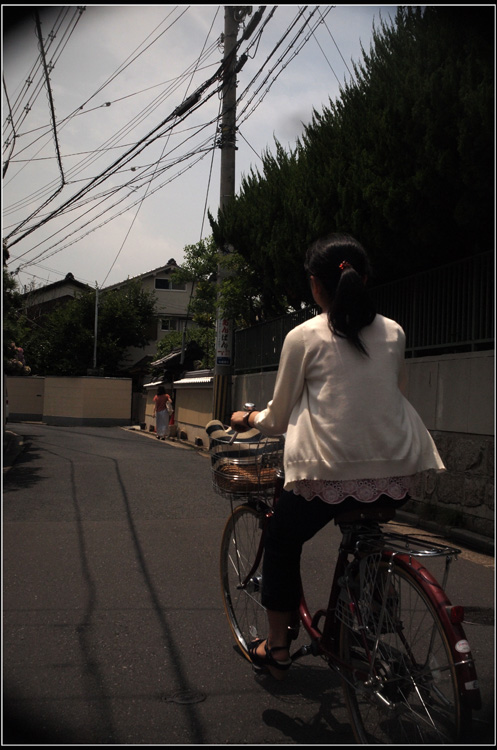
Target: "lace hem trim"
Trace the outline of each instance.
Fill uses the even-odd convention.
[[[352,497],[361,502],[373,502],[384,494],[396,500],[401,500],[411,491],[415,477],[411,476],[403,476],[377,479],[364,479],[340,481],[318,480],[300,480],[294,483],[292,489],[295,494],[299,494],[309,501],[317,496],[326,503],[334,504],[342,502],[346,497]]]

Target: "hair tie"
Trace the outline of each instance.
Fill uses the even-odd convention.
[[[342,272],[347,268],[352,268],[352,266],[349,262],[344,260],[339,266]]]

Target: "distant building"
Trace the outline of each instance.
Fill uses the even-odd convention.
[[[131,348],[127,350],[127,371],[141,369],[141,365],[152,361],[156,359],[158,343],[172,331],[185,331],[190,322],[188,315],[189,302],[193,291],[193,283],[179,284],[172,280],[172,274],[178,267],[175,260],[171,258],[168,263],[155,269],[104,288],[101,293],[121,288],[129,281],[140,282],[144,291],[154,293],[156,298],[156,309],[155,318],[147,335],[150,343],[143,348]]]
[[[68,273],[64,279],[47,285],[24,292],[22,296],[25,313],[28,320],[35,323],[42,317],[52,312],[55,308],[60,306],[80,295],[91,290],[90,286],[75,279],[73,273]]]
[[[156,300],[155,317],[146,336],[149,342],[144,348],[129,348],[125,354],[124,372],[134,376],[140,383],[140,378],[148,369],[148,364],[156,359],[158,343],[172,331],[184,331],[189,324],[188,309],[194,283],[180,284],[172,281],[172,274],[178,267],[176,260],[172,259],[165,265],[115,284],[103,288],[98,292],[102,295],[109,291],[120,289],[129,281],[140,282],[144,291],[155,294]],[[92,291],[92,287],[75,279],[72,273],[68,273],[63,280],[27,291],[23,295],[24,307],[27,318],[34,323],[57,307],[86,292]]]

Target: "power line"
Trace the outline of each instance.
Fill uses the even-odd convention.
[[[47,249],[40,254],[40,256],[37,256],[37,258],[42,256],[45,255],[45,257],[51,257],[46,255],[47,251]],[[60,249],[54,252],[58,252],[63,248],[59,248]],[[69,245],[65,245],[64,248],[67,247]],[[115,218],[116,215],[113,215],[115,216],[111,218]],[[90,231],[95,231],[94,229]],[[72,244],[74,243],[70,243],[68,244]],[[162,187],[163,185],[159,186]],[[102,226],[102,223],[101,225],[98,226]],[[81,239],[81,236],[80,238],[77,239]],[[137,204],[132,204],[135,205]],[[106,223],[108,222],[103,222]],[[86,233],[87,234],[90,232]],[[82,235],[85,236],[87,235]],[[153,192],[155,192],[154,190]],[[119,213],[118,215],[120,215]],[[33,249],[32,247],[31,249]],[[21,255],[20,257],[22,257]],[[66,238],[67,240],[67,237]]]
[[[87,103],[108,85],[110,81],[114,80],[116,77],[142,54],[143,54],[144,50],[140,54],[135,54],[138,49],[144,44],[151,35],[151,33],[136,49],[127,59],[107,80],[92,96],[87,99],[85,103],[59,123],[59,128],[66,125],[74,116],[81,114],[81,110],[85,107]],[[180,16],[171,23],[159,36],[154,39],[152,43],[148,45],[147,50],[153,42],[154,44],[162,34],[169,30],[186,11],[184,9]],[[84,165],[88,163],[88,159],[72,168],[72,173],[79,168],[81,169]],[[165,97],[164,93],[158,101],[156,98],[155,108],[161,104]],[[24,203],[37,197],[40,191],[36,191],[38,192],[33,196],[28,197],[28,199],[24,199]],[[133,123],[128,126],[128,130],[132,126],[136,125],[138,120],[138,116],[136,116]],[[167,20],[173,11],[171,11],[161,23],[159,26]],[[182,74],[181,78],[190,73],[188,69],[186,72]],[[116,140],[118,134],[114,134],[113,140]],[[153,106],[150,104],[148,110]],[[125,129],[121,129],[122,133]],[[209,54],[210,50],[206,53]]]
[[[39,54],[28,75],[25,84],[12,107],[12,126],[19,130],[20,126],[31,110],[39,95],[43,86],[44,76],[44,68],[42,56],[43,55]],[[78,23],[85,8],[78,8],[74,13],[48,65],[49,71],[52,71],[55,67]],[[56,38],[69,9],[68,8],[64,11],[60,11],[58,16],[52,28],[47,37],[48,41],[45,52],[48,52]],[[15,113],[22,105],[24,96],[30,89],[33,84],[35,84],[30,97],[24,107],[21,115],[21,119],[15,122],[13,118]],[[5,127],[9,125],[9,116],[6,121]],[[37,82],[36,77],[39,72],[41,74]]]
[[[143,119],[164,102],[167,97],[171,95],[185,77],[190,74],[191,65],[189,68],[171,82],[166,91],[162,92],[154,101],[149,104],[147,108],[133,118],[133,120],[116,133],[102,146],[107,147],[89,152],[89,156],[70,169],[67,174],[68,179],[72,177],[84,168],[89,166],[93,162],[111,148],[112,144],[120,137],[124,136],[130,129],[138,124],[139,118]],[[10,212],[17,208],[21,208],[23,204],[40,196],[40,190],[27,198],[10,208]],[[205,53],[211,54],[212,48]],[[130,147],[128,144],[120,147]],[[9,213],[8,209],[5,213]]]
[[[78,236],[76,239],[56,249],[51,253],[49,251],[57,246],[58,243],[44,250],[37,256],[27,261],[16,269],[18,271],[30,265],[35,261],[43,257],[48,258],[54,255],[72,245],[75,244],[88,235],[101,228],[139,203],[140,203],[140,198],[134,202],[95,227]],[[149,197],[169,183],[183,174],[206,156],[209,151],[206,151],[202,156],[198,157],[197,161],[181,170],[177,175],[158,186],[155,190],[149,192],[148,197]],[[64,241],[85,227],[81,227],[59,241]],[[106,209],[102,213],[93,219],[93,221],[105,215],[111,209]],[[39,246],[34,246],[27,252],[31,252]],[[13,257],[13,260],[16,260],[23,256]],[[55,234],[61,233],[59,229]]]
[[[217,80],[221,78],[225,61],[210,78],[205,82],[182,104],[149,133],[99,175],[91,180],[88,184],[46,217],[42,221],[25,231],[23,235],[12,241],[9,245],[10,247],[23,239],[28,235],[52,219],[60,215],[72,204],[82,197],[93,188],[114,174],[125,159],[129,161],[164,133],[157,134],[172,118],[183,118],[205,101],[201,99],[202,94]],[[7,234],[7,240],[17,233],[18,227]],[[210,98],[212,94],[205,98]]]
[[[148,183],[146,191],[140,203],[137,211],[132,221],[123,243],[122,244],[113,262],[102,283],[103,286],[118,259],[129,236],[136,219],[154,179],[158,169],[158,166],[164,154],[170,136],[170,134],[162,151],[162,154],[155,166],[153,175]],[[209,35],[211,31],[218,13],[219,8],[215,14],[201,52],[199,58],[203,55]],[[198,66],[196,66],[191,75],[190,82],[191,82]],[[185,94],[187,95],[189,87],[187,87]]]
[[[23,264],[22,268],[32,264],[38,259],[43,257],[47,258],[74,244],[134,206],[142,205],[143,201],[171,182],[204,158],[210,151],[214,156],[214,146],[206,147],[204,154],[198,147],[185,156],[180,156],[171,164],[166,164],[164,160],[171,155],[163,150],[151,173],[147,171],[153,164],[139,168],[141,173],[125,183],[111,188],[99,196],[92,195],[95,189],[112,176],[129,169],[136,156],[160,138],[169,136],[191,114],[205,104],[209,98],[220,91],[220,85],[207,96],[205,92],[209,86],[205,88],[199,87],[189,101],[185,102],[142,139],[127,148],[127,151],[102,172],[91,179],[87,185],[59,207],[56,213],[51,212],[41,224],[31,228],[30,233],[56,216],[62,216],[71,211],[83,208],[87,202],[94,203],[94,209],[96,200],[103,206],[103,201],[113,196],[124,189],[131,189],[134,184],[137,190],[146,187],[146,194],[110,216],[111,212],[131,196],[130,192],[83,225],[41,252],[37,257]],[[303,13],[302,11],[279,41],[244,91],[239,100],[244,106],[243,113],[245,122],[265,97],[276,79],[294,57],[298,54],[312,34],[302,37],[312,15],[301,26],[287,44],[287,47],[253,93],[250,92],[258,78],[264,75],[267,64],[277,53],[279,49],[289,37]],[[191,163],[153,189],[151,187],[160,175],[170,170],[173,165],[177,165],[184,159],[193,159]],[[262,28],[257,36],[245,49],[245,57],[261,40]],[[59,230],[55,234],[19,256],[18,259],[28,254],[64,230]],[[213,84],[219,79],[221,69],[217,68],[216,72],[204,84]],[[248,109],[265,86],[266,90],[249,112]],[[195,131],[192,137],[197,136],[206,125],[191,129]],[[98,226],[88,228],[100,218],[108,217]],[[87,212],[70,223],[87,221],[84,217]],[[174,113],[182,112],[181,106],[188,106],[179,117],[173,118]],[[27,235],[24,235],[11,244],[15,244]],[[110,147],[101,152],[106,154]],[[79,234],[76,239],[72,239],[75,234]],[[273,8],[270,18],[275,13]],[[269,80],[274,73],[274,79]],[[96,150],[89,153],[95,154]],[[62,244],[68,240],[67,244]]]

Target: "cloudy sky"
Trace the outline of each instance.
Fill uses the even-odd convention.
[[[221,99],[216,74],[223,56],[224,6],[113,5],[63,6],[36,6],[39,24],[30,16],[11,26],[8,6],[4,5],[3,98],[3,237],[8,237],[11,271],[17,271],[20,285],[52,283],[72,272],[76,278],[99,288],[158,267],[172,258],[181,264],[184,248],[211,234],[206,209],[215,215],[220,201],[220,149],[215,147]],[[266,148],[274,152],[275,137],[285,148],[293,148],[313,112],[337,97],[341,85],[353,75],[353,63],[362,61],[361,46],[368,52],[373,24],[394,17],[396,6],[252,6],[254,15],[259,7],[265,8],[257,27],[239,49],[249,57],[238,75],[236,190],[243,175],[261,166],[260,156]],[[172,117],[174,110],[196,90],[202,93],[200,101],[183,117]],[[251,15],[239,27],[239,39]],[[46,68],[51,86],[46,87]]]

